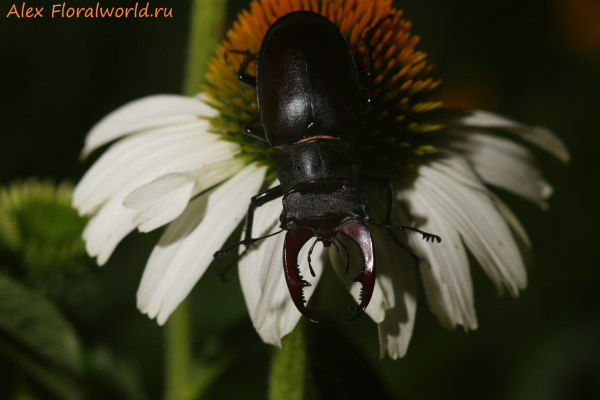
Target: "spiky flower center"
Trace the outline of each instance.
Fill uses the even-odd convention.
[[[243,11],[227,34],[226,38],[217,48],[216,55],[210,62],[203,91],[207,96],[207,103],[218,110],[219,114],[210,120],[213,127],[212,132],[219,134],[226,140],[240,143],[242,150],[239,156],[268,166],[274,171],[277,151],[264,142],[244,134],[244,125],[259,114],[255,89],[243,84],[237,80],[237,71],[245,56],[230,52],[234,50],[258,52],[265,34],[271,24],[284,15],[294,11],[305,10],[316,12],[326,17],[337,26],[349,45],[359,70],[368,70],[367,50],[371,47],[374,76],[363,88],[370,95],[371,103],[362,116],[364,123],[361,134],[356,141],[367,173],[389,175],[390,171],[410,165],[415,158],[434,152],[435,148],[427,143],[425,132],[439,129],[439,126],[420,123],[420,115],[441,106],[440,102],[427,101],[427,97],[441,82],[430,77],[433,67],[425,61],[426,53],[414,49],[420,37],[410,34],[411,22],[401,19],[402,11],[393,9],[389,0],[348,0],[344,1],[312,0],[261,0],[250,3],[250,11]],[[255,74],[257,64],[254,60],[248,69],[248,73]]]

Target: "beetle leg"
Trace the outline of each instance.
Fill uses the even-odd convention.
[[[356,319],[364,312],[370,301],[375,287],[376,267],[375,253],[372,238],[369,229],[364,222],[354,220],[350,220],[341,225],[338,231],[352,240],[357,244],[361,252],[361,269],[359,274],[353,281],[362,283],[360,298],[360,303],[358,307],[352,307],[356,313],[352,320]]]
[[[224,281],[228,281],[226,276],[229,271],[237,262],[240,259],[247,253],[250,248],[250,246],[259,241],[279,234],[283,232],[282,230],[276,232],[262,237],[246,239],[242,241],[238,242],[231,246],[225,249],[218,251],[214,253],[213,258],[216,258],[227,255],[234,249],[239,246],[242,245],[246,246],[245,250],[240,254],[229,264],[222,270],[219,273],[220,278]]]
[[[301,249],[314,235],[313,230],[307,227],[299,226],[287,232],[283,252],[283,262],[285,279],[292,299],[299,312],[313,322],[319,322],[309,317],[315,310],[310,310],[305,307],[306,300],[303,293],[303,289],[311,284],[304,280],[300,273],[298,265],[298,256]]]
[[[252,197],[248,210],[246,221],[246,225],[245,240],[252,238],[252,232],[254,213],[255,209],[262,206],[267,203],[277,199],[278,198],[283,196],[283,188],[279,185],[264,192]]]
[[[415,262],[416,264],[415,270],[419,271],[420,263],[424,261],[423,259],[418,256],[407,246],[393,234],[389,231],[388,230],[389,235],[395,243],[399,245],[404,251],[406,251]]]
[[[391,217],[393,205],[393,188],[391,183],[389,179],[376,177],[364,177],[361,181],[361,183],[366,184],[371,184],[379,186],[386,190],[386,207],[387,205],[386,215],[382,225],[385,226],[389,226],[391,223]],[[418,256],[407,246],[401,241],[393,234],[389,230],[388,232],[393,241],[397,244],[411,256],[415,260],[416,266],[417,271],[419,266],[423,259]],[[375,224],[377,224],[372,221],[368,221]]]
[[[262,140],[267,140],[265,130],[251,126],[253,125],[260,119],[260,115],[257,115],[251,120],[247,122],[244,126],[244,130],[245,134],[255,137]]]
[[[376,31],[385,20],[394,18],[392,14],[391,14],[381,19],[372,27],[367,30],[362,38],[364,44],[366,48],[366,54],[368,66],[368,69],[359,73],[359,79],[361,83],[362,83],[368,80],[372,77],[374,71],[373,70],[372,49],[371,40],[375,31]]]
[[[418,233],[422,235],[422,239],[427,242],[431,241],[433,243],[438,242],[436,243],[441,243],[442,239],[437,235],[422,231],[416,228],[407,226],[391,226],[371,221],[369,221],[370,223],[387,228],[401,231],[404,230],[410,230]]]
[[[257,56],[259,52],[253,53],[248,50],[244,51],[240,50],[226,50],[225,54],[230,53],[244,54],[245,56],[243,61],[238,70],[238,79],[239,81],[255,88],[256,88],[256,77],[248,74],[247,75],[246,71],[250,64]]]
[[[255,209],[282,196],[283,196],[283,191],[280,185],[279,185],[253,197],[251,199],[246,218],[246,228],[245,235],[243,240],[226,249],[219,251],[214,254],[215,258],[223,255],[240,245],[245,245],[246,249],[231,263],[221,271],[218,273],[223,280],[226,280],[225,276],[228,272],[236,263],[236,262],[246,254],[252,244],[263,238],[255,239],[252,238],[252,232],[254,213]]]

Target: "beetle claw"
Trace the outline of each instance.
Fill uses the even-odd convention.
[[[304,279],[300,273],[297,262],[299,253],[304,244],[308,242],[314,235],[313,231],[309,228],[301,226],[286,233],[283,255],[284,273],[287,285],[293,302],[299,312],[312,322],[319,322],[310,316],[316,310],[310,310],[305,307],[306,300],[303,291],[305,287],[312,285]]]
[[[354,316],[350,319],[350,321],[354,321],[360,317],[364,312],[365,310],[360,307],[349,307],[350,310],[355,310],[356,312]]]
[[[358,276],[353,279],[354,282],[358,282],[362,285],[359,299],[360,303],[359,306],[350,308],[357,311],[352,320],[357,319],[366,309],[371,299],[375,285],[375,274],[376,270],[375,255],[372,238],[368,227],[362,222],[355,220],[350,220],[342,225],[338,231],[343,234],[355,242],[359,247],[361,251],[361,259],[362,267]]]

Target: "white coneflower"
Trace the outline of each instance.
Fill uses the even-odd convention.
[[[441,83],[428,77],[433,68],[425,62],[426,53],[414,50],[419,38],[409,34],[410,25],[387,0],[317,2],[265,0],[253,2],[239,17],[211,63],[201,98],[167,95],[154,96],[131,102],[107,116],[94,127],[86,139],[84,155],[119,138],[92,167],[75,189],[73,204],[83,214],[92,216],[84,234],[88,252],[104,265],[119,242],[135,228],[145,232],[169,224],[150,257],[138,293],[138,307],[162,325],[198,281],[233,230],[244,220],[250,197],[257,194],[265,182],[275,184],[276,149],[243,133],[243,125],[258,114],[255,91],[237,82],[237,69],[243,57],[225,50],[258,51],[267,28],[282,15],[301,9],[322,13],[341,29],[361,69],[366,65],[363,37],[367,29],[382,21],[372,35],[374,78],[369,85],[372,102],[364,114],[364,131],[356,141],[366,174],[392,176],[395,192],[393,224],[413,226],[443,237],[443,243],[432,245],[415,236],[394,236],[376,228],[372,229],[377,255],[377,282],[367,313],[379,326],[381,349],[395,359],[405,354],[412,332],[416,310],[416,273],[421,273],[430,308],[445,327],[459,324],[474,330],[477,326],[466,246],[500,290],[506,289],[514,297],[527,285],[522,253],[530,247],[527,235],[512,212],[486,188],[485,183],[500,187],[543,206],[552,189],[541,177],[530,150],[512,139],[533,143],[565,161],[569,158],[563,144],[545,129],[530,127],[488,112],[444,109],[441,103],[427,101],[427,95]],[[239,276],[251,319],[264,341],[277,345],[294,328],[301,315],[292,302],[285,282],[281,258],[284,234],[261,241],[239,261]],[[277,232],[282,205],[276,200],[255,211],[254,236]],[[346,255],[328,251],[333,267],[356,300],[360,294],[360,284],[352,281],[355,274],[344,274]],[[307,278],[313,284],[303,291],[308,301],[325,266],[325,249],[317,245],[311,260],[316,277]],[[382,200],[372,192],[368,197],[375,219],[380,213]],[[307,245],[299,256],[301,274],[308,276]],[[414,260],[399,243],[404,242],[420,260],[420,269],[415,272]],[[356,250],[349,246],[351,260],[358,262]]]

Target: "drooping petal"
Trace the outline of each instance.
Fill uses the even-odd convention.
[[[261,264],[261,270],[260,281],[261,295],[254,314],[254,325],[257,331],[260,332],[269,327],[275,319],[277,312],[277,308],[273,307],[275,298],[278,293],[281,295],[284,289],[280,284],[283,279],[283,270],[282,251],[284,244],[285,236],[281,234],[274,240],[267,241],[266,248]]]
[[[526,266],[531,266],[533,261],[532,248],[531,242],[524,228],[519,220],[505,203],[492,193],[489,193],[498,211],[507,223],[516,242]]]
[[[426,116],[428,122],[439,123],[444,124],[451,128],[465,128],[488,129],[499,130],[516,136],[538,146],[552,154],[563,162],[568,162],[570,158],[568,151],[560,139],[547,129],[540,127],[534,127],[523,124],[497,114],[481,110],[453,109],[445,108],[447,109],[440,109],[430,113]]]
[[[261,266],[267,247],[267,241],[275,241],[275,237],[266,239],[261,242],[256,243],[238,263],[238,271],[240,282],[248,310],[250,316],[253,322],[256,308],[261,296],[261,287],[260,282]],[[257,209],[255,212],[253,231],[253,237],[261,237],[275,232],[279,230],[279,216],[282,210],[282,204],[280,200],[275,200]],[[271,325],[270,327],[258,333],[264,342],[281,347],[281,338],[277,333],[275,325]],[[277,181],[272,187],[278,185]],[[241,247],[240,252],[245,251]]]
[[[293,330],[301,315],[295,306],[290,296],[283,274],[283,241],[286,234],[282,233],[278,236],[266,239],[255,246],[239,261],[239,276],[249,313],[258,332],[264,341],[281,347],[281,338]],[[282,201],[277,199],[257,209],[255,213],[253,232],[253,237],[260,237],[279,231],[279,217],[282,211]],[[305,298],[309,301],[314,291],[322,273],[324,264],[322,245],[316,245],[312,257],[312,265],[316,275],[314,279],[309,273],[307,256],[310,247],[307,243],[300,253],[298,261],[301,273],[313,285],[304,289]],[[270,187],[277,186],[280,182],[276,181]]]
[[[292,300],[283,273],[283,245],[285,237],[282,233],[280,240],[267,247],[263,257],[260,280],[261,296],[256,308],[254,324],[258,332],[275,327],[277,335],[280,338],[289,333],[295,326],[302,315],[297,309]],[[310,274],[308,264],[308,253],[313,241],[309,241],[301,250],[298,257],[298,263],[301,275],[312,285],[303,289],[304,297],[308,303],[319,281],[323,271],[324,261],[323,256],[324,250],[321,244],[316,245],[311,256],[313,269],[315,273],[315,278]]]
[[[164,128],[129,137],[112,146],[86,174],[73,192],[73,205],[82,214],[95,214],[88,224],[84,232],[88,254],[92,257],[98,257],[97,263],[102,266],[108,259],[117,245],[138,224],[134,220],[139,211],[127,209],[122,205],[125,198],[131,191],[154,180],[163,175],[175,172],[183,172],[200,168],[204,165],[231,159],[239,149],[236,145],[217,140],[216,136],[196,129],[199,125],[192,123],[182,129]]]
[[[391,238],[389,237],[390,233],[384,228],[377,226],[369,225],[371,231],[375,249],[377,265],[376,264],[377,271],[376,278],[382,290],[384,309],[394,308],[395,304],[394,281],[394,271],[398,264],[398,260],[395,256],[399,250],[397,244],[388,243]]]
[[[243,160],[234,158],[224,161],[205,165],[198,170],[184,173],[167,174],[147,184],[136,189],[126,197],[123,204],[128,208],[140,210],[134,219],[134,223],[138,225],[138,229],[143,232],[149,232],[172,221],[182,213],[191,198],[211,187],[231,177],[243,167]]]
[[[343,242],[350,254],[350,269],[348,273],[345,273],[347,260],[345,252],[340,249],[339,254],[334,248],[329,251],[330,259],[334,270],[343,283],[350,292],[355,301],[360,305],[360,296],[362,285],[358,282],[354,282],[354,279],[357,275],[361,267],[361,255],[357,246],[350,240],[346,238],[340,238],[341,234],[337,239]],[[379,279],[376,278],[373,294],[369,304],[364,311],[377,323],[381,323],[385,317],[385,309],[390,308],[390,303],[384,294]]]
[[[552,194],[552,187],[543,179],[533,156],[526,148],[514,142],[501,138],[489,135],[474,133],[470,134],[457,134],[457,140],[451,142],[450,147],[464,155],[472,164],[474,169],[484,182],[504,189],[538,204],[543,208],[547,207],[546,199]]]
[[[484,187],[479,179],[473,172],[470,166],[460,160],[455,153],[448,151],[444,151],[445,157],[439,159],[437,163],[433,164],[432,167],[441,169],[444,173],[451,175],[456,180],[462,184],[467,186],[474,190],[482,192],[488,195],[494,203],[496,209],[508,224],[521,251],[521,256],[528,257],[531,249],[531,243],[525,230],[518,219],[506,205],[493,193],[489,191]]]
[[[506,223],[496,208],[485,187],[475,188],[470,184],[478,179],[461,156],[445,158],[442,163],[437,161],[419,168],[419,177],[415,182],[414,187],[423,197],[459,231],[463,240],[488,275],[500,291],[504,285],[513,297],[518,296],[518,290],[526,287],[527,279],[522,258]]]
[[[376,278],[381,288],[386,309],[394,307],[395,303],[394,286],[393,280],[394,274],[393,272],[397,265],[397,260],[389,255],[388,239],[391,240],[390,232],[385,228],[373,224],[369,224],[374,244],[376,255]],[[371,190],[367,187],[365,190],[365,200],[369,207],[371,212],[371,221],[382,223],[387,213],[387,207],[378,191]],[[399,244],[394,244],[391,248],[392,253]]]
[[[380,238],[376,244],[382,249],[382,253],[387,255],[394,262],[394,267],[391,273],[395,303],[391,308],[385,311],[385,319],[378,326],[380,346],[380,356],[384,358],[386,351],[391,359],[396,359],[405,355],[412,335],[416,315],[417,297],[417,288],[414,261],[406,252],[402,250],[389,238]]]
[[[218,136],[206,132],[207,126],[203,120],[173,127],[160,128],[125,138],[109,148],[84,176],[75,189],[73,195],[73,205],[84,215],[93,213],[114,194],[127,189],[131,191],[159,177],[170,173],[192,171],[200,168],[204,165],[230,159],[240,150],[238,145],[221,141]]]
[[[122,206],[122,199],[126,196],[126,191],[121,191],[107,201],[98,212],[91,218],[83,232],[83,238],[86,243],[86,250],[90,257],[97,257],[97,263],[100,267],[105,264],[120,241],[135,228],[135,224],[133,220],[137,211],[127,209]]]
[[[419,270],[421,274],[428,303],[431,310],[443,326],[452,328],[457,324],[463,325],[471,329],[476,329],[477,325],[472,284],[467,256],[459,233],[443,214],[437,210],[425,196],[415,189],[403,190],[399,195],[409,209],[411,217],[406,216],[400,206],[395,208],[396,220],[404,225],[416,227],[424,231],[438,235],[442,238],[442,243],[430,243],[423,241],[419,234],[407,232],[408,241],[417,255],[425,261],[420,266]]]
[[[304,246],[299,255],[299,266],[301,274],[305,279],[311,283],[311,286],[304,288],[303,292],[307,303],[312,296],[322,275],[326,261],[326,251],[323,246],[319,243],[315,246],[311,258],[311,264],[316,276],[313,278],[309,271],[308,260],[308,253],[312,244],[310,242]],[[283,293],[275,297],[273,305],[279,311],[275,323],[279,337],[283,337],[292,331],[298,322],[302,315],[297,309],[292,300],[284,279],[281,279],[279,286],[284,288]],[[318,318],[318,312],[312,316]]]
[[[192,201],[182,215],[170,224],[152,253],[146,267],[138,293],[138,307],[152,318],[157,317],[158,323],[163,324],[169,316],[187,295],[212,261],[214,252],[221,248],[227,238],[243,218],[247,210],[247,202],[241,199],[250,199],[259,189],[263,181],[266,169],[262,167],[258,168],[252,163],[226,182]]]
[[[125,135],[150,129],[196,121],[199,115],[210,116],[215,114],[215,110],[200,101],[199,97],[190,97],[175,95],[154,95],[130,102],[107,115],[94,126],[86,138],[81,157],[85,157],[99,147]]]
[[[382,357],[387,353],[394,359],[404,356],[412,335],[416,313],[416,278],[414,270],[417,265],[404,248],[396,241],[401,239],[394,232],[382,227],[371,224],[370,226],[376,251],[377,267],[377,278],[387,303],[384,320],[378,326],[380,345],[380,353]],[[367,202],[371,210],[371,221],[382,222],[388,207],[383,201],[381,194],[366,190]]]
[[[135,217],[133,221],[141,232],[149,232],[177,218],[185,209],[192,195],[194,184],[194,177],[186,173],[173,173],[161,177],[137,189],[124,199],[123,205],[128,208],[141,209]],[[136,208],[131,206],[136,204]]]

